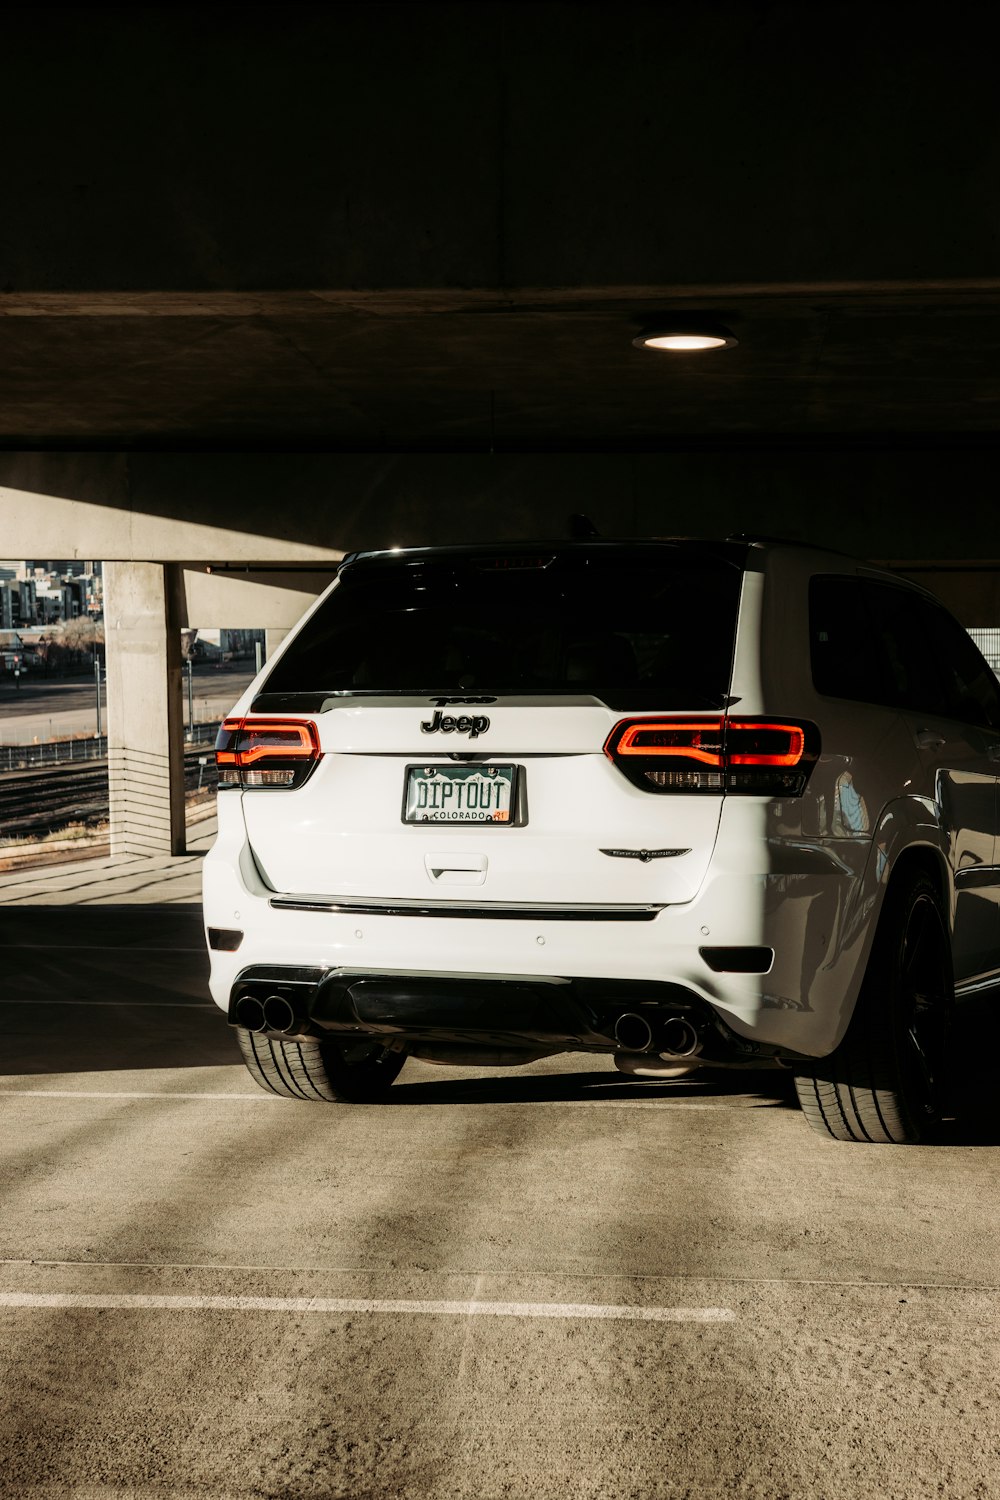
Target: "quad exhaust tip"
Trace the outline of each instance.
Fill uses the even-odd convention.
[[[701,1041],[697,1029],[687,1017],[679,1015],[648,1018],[635,1012],[626,1012],[617,1019],[614,1029],[616,1040],[622,1048],[630,1052],[657,1052],[660,1056],[690,1057],[701,1051]]]
[[[236,1002],[233,1014],[235,1022],[245,1029],[256,1033],[269,1031],[287,1035],[297,1034],[306,1029],[306,1022],[299,1018],[292,1003],[283,995],[273,994],[263,999],[248,991],[240,995]]]
[[[675,1014],[646,1016],[636,1012],[625,1012],[618,1016],[614,1026],[615,1039],[623,1050],[630,1053],[657,1053],[662,1058],[688,1058],[700,1053],[702,1044],[698,1029],[686,1016]],[[236,1024],[251,1032],[258,1033],[268,1031],[288,1036],[299,1034],[308,1029],[308,1019],[299,1016],[293,1003],[283,995],[275,993],[263,999],[248,990],[236,999],[233,1015]]]

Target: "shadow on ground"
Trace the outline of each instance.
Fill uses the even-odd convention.
[[[208,988],[209,968],[199,908],[152,905],[0,909],[0,956],[4,981],[0,990],[0,1075],[58,1074],[235,1065],[240,1060],[237,1045],[223,1014],[211,1003]],[[702,1070],[679,1081],[635,1080],[615,1073],[610,1057],[584,1071],[570,1053],[535,1070],[442,1069],[442,1077],[427,1077],[430,1065],[410,1066],[385,1100],[391,1106],[548,1103],[561,1101],[663,1103],[730,1103],[734,1109],[797,1109],[792,1076],[783,1070]],[[1000,1146],[1000,1098],[996,1078],[1000,1041],[1000,1005],[982,1001],[962,1008],[954,1027],[949,1108],[937,1139],[950,1146]]]
[[[214,1066],[238,1063],[240,1054],[224,1017],[211,1001],[208,989],[209,968],[200,910],[150,905],[0,909],[0,957],[4,981],[0,990],[0,1075],[52,1074]]]
[[[606,1071],[575,1071],[571,1054],[565,1055],[566,1072],[527,1073],[513,1067],[501,1076],[480,1077],[474,1068],[468,1068],[469,1077],[409,1081],[405,1071],[386,1097],[385,1103],[394,1106],[492,1104],[524,1104],[563,1101],[685,1101],[737,1099],[748,1108],[797,1108],[790,1076],[778,1072],[703,1070],[699,1075],[677,1080],[631,1080],[615,1072],[609,1057]]]
[[[12,1004],[0,998],[0,1076],[50,1075],[192,1068],[234,1065],[242,1060],[225,1018],[214,1008],[192,1006],[168,1010],[152,1005],[117,1006],[109,1004],[98,1009],[81,1002],[61,1006]]]
[[[471,1068],[469,1078],[409,1081],[405,1072],[389,1092],[384,1103],[395,1106],[546,1103],[561,1101],[698,1104],[711,1102],[736,1109],[798,1111],[792,1075],[783,1071],[705,1070],[692,1078],[672,1081],[628,1080],[610,1070],[606,1073],[569,1071],[573,1059],[566,1057],[567,1072],[541,1075],[518,1073],[486,1077],[476,1076]],[[984,1076],[969,1076],[935,1135],[925,1146],[973,1147],[1000,1146],[1000,1098]]]

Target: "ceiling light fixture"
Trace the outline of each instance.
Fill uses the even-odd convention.
[[[734,347],[739,342],[731,331],[721,325],[698,321],[679,320],[664,322],[643,332],[632,340],[634,347],[677,352],[689,352]]]

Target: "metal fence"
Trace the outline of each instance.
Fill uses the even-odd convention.
[[[23,745],[0,745],[0,773],[46,766],[67,765],[107,758],[107,735],[98,737],[63,739]],[[197,723],[185,729],[185,746],[213,745],[221,720],[211,722]]]
[[[0,773],[46,766],[64,765],[105,759],[107,755],[107,735],[58,739],[38,743],[18,745],[0,745]],[[969,634],[996,675],[1000,678],[1000,628],[970,628]],[[222,721],[217,719],[187,726],[185,730],[185,746],[212,745]]]
[[[974,642],[977,646],[996,675],[1000,678],[1000,628],[971,628],[968,632]]]

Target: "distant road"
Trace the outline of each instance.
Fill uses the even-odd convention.
[[[15,689],[6,674],[0,683],[0,744],[17,744],[96,732],[95,689],[93,681],[87,678],[58,679],[30,676],[23,677],[20,689]],[[224,716],[252,679],[254,672],[242,667],[235,669],[196,668],[193,677],[193,691],[196,720],[208,720]],[[106,731],[106,697],[102,689],[102,708],[103,726]],[[187,701],[185,680],[184,716],[187,722]]]

